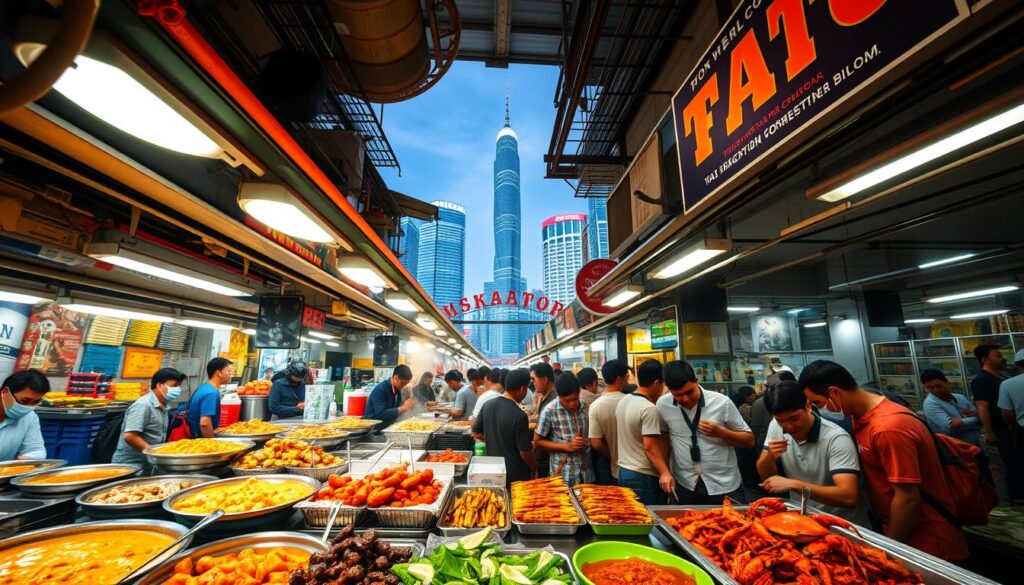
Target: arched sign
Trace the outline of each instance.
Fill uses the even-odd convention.
[[[531,292],[511,290],[507,291],[495,291],[486,299],[486,293],[475,294],[471,297],[464,297],[457,303],[449,303],[441,307],[446,316],[450,319],[475,311],[497,306],[513,306],[537,312],[548,313],[553,317],[564,308],[561,302],[552,300],[544,295],[537,295]]]
[[[618,264],[615,260],[607,259],[595,259],[585,264],[576,275],[575,286],[577,299],[588,309],[596,313],[606,314],[615,310],[605,306],[600,299],[588,296],[587,291]]]

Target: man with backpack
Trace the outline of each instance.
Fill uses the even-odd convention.
[[[172,368],[161,368],[152,376],[150,392],[134,401],[125,412],[124,419],[120,429],[121,433],[111,459],[112,463],[146,464],[146,459],[142,452],[151,445],[164,442],[168,427],[167,404],[179,398],[181,391],[181,383],[187,377],[181,372]]]
[[[861,389],[850,373],[839,364],[826,360],[816,360],[802,371],[798,382],[809,400],[820,409],[826,409],[853,417],[854,436],[861,458],[861,467],[872,507],[882,520],[884,532],[889,537],[947,561],[963,561],[969,554],[964,533],[955,525],[958,501],[939,456],[937,443],[924,423],[911,411],[879,395]]]

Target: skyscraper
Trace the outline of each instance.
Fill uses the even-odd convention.
[[[414,277],[418,277],[419,232],[419,227],[415,219],[407,217],[403,217],[400,221],[400,233],[397,244],[396,250],[402,263]]]
[[[584,261],[609,257],[606,198],[596,197],[588,199],[588,240],[587,245],[588,253]]]
[[[583,264],[582,239],[584,226],[588,220],[585,214],[561,214],[549,218],[542,223],[542,243],[544,292],[550,299],[558,301],[567,306],[575,299],[575,278]]]
[[[426,292],[438,306],[458,302],[464,295],[465,230],[466,222],[465,209],[457,204],[444,201],[435,201],[431,203],[439,208],[437,220],[422,223],[419,228],[419,245],[417,279]]]

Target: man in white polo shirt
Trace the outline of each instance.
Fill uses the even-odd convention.
[[[657,409],[663,424],[662,430],[671,447],[671,468],[677,484],[676,495],[680,504],[698,505],[707,504],[721,504],[725,495],[740,503],[746,503],[735,447],[753,447],[755,437],[730,398],[722,394],[704,391],[698,382],[694,369],[685,361],[676,360],[665,364],[663,371],[664,382],[669,391],[657,401]]]
[[[845,430],[814,412],[800,385],[796,382],[786,381],[767,391],[764,396],[767,409],[774,416],[769,425],[764,447],[757,464],[758,472],[763,480],[761,487],[772,494],[789,494],[795,502],[799,502],[802,488],[809,488],[812,505],[823,511],[862,526],[869,526],[866,506],[859,489],[859,456],[854,440]]]

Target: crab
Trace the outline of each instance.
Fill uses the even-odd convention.
[[[836,526],[851,530],[860,535],[855,526],[843,519],[827,514],[818,514],[805,515],[795,511],[790,511],[783,500],[775,498],[763,498],[751,504],[748,513],[751,517],[759,518],[767,529],[774,534],[802,544],[812,542],[831,534],[830,527]]]

